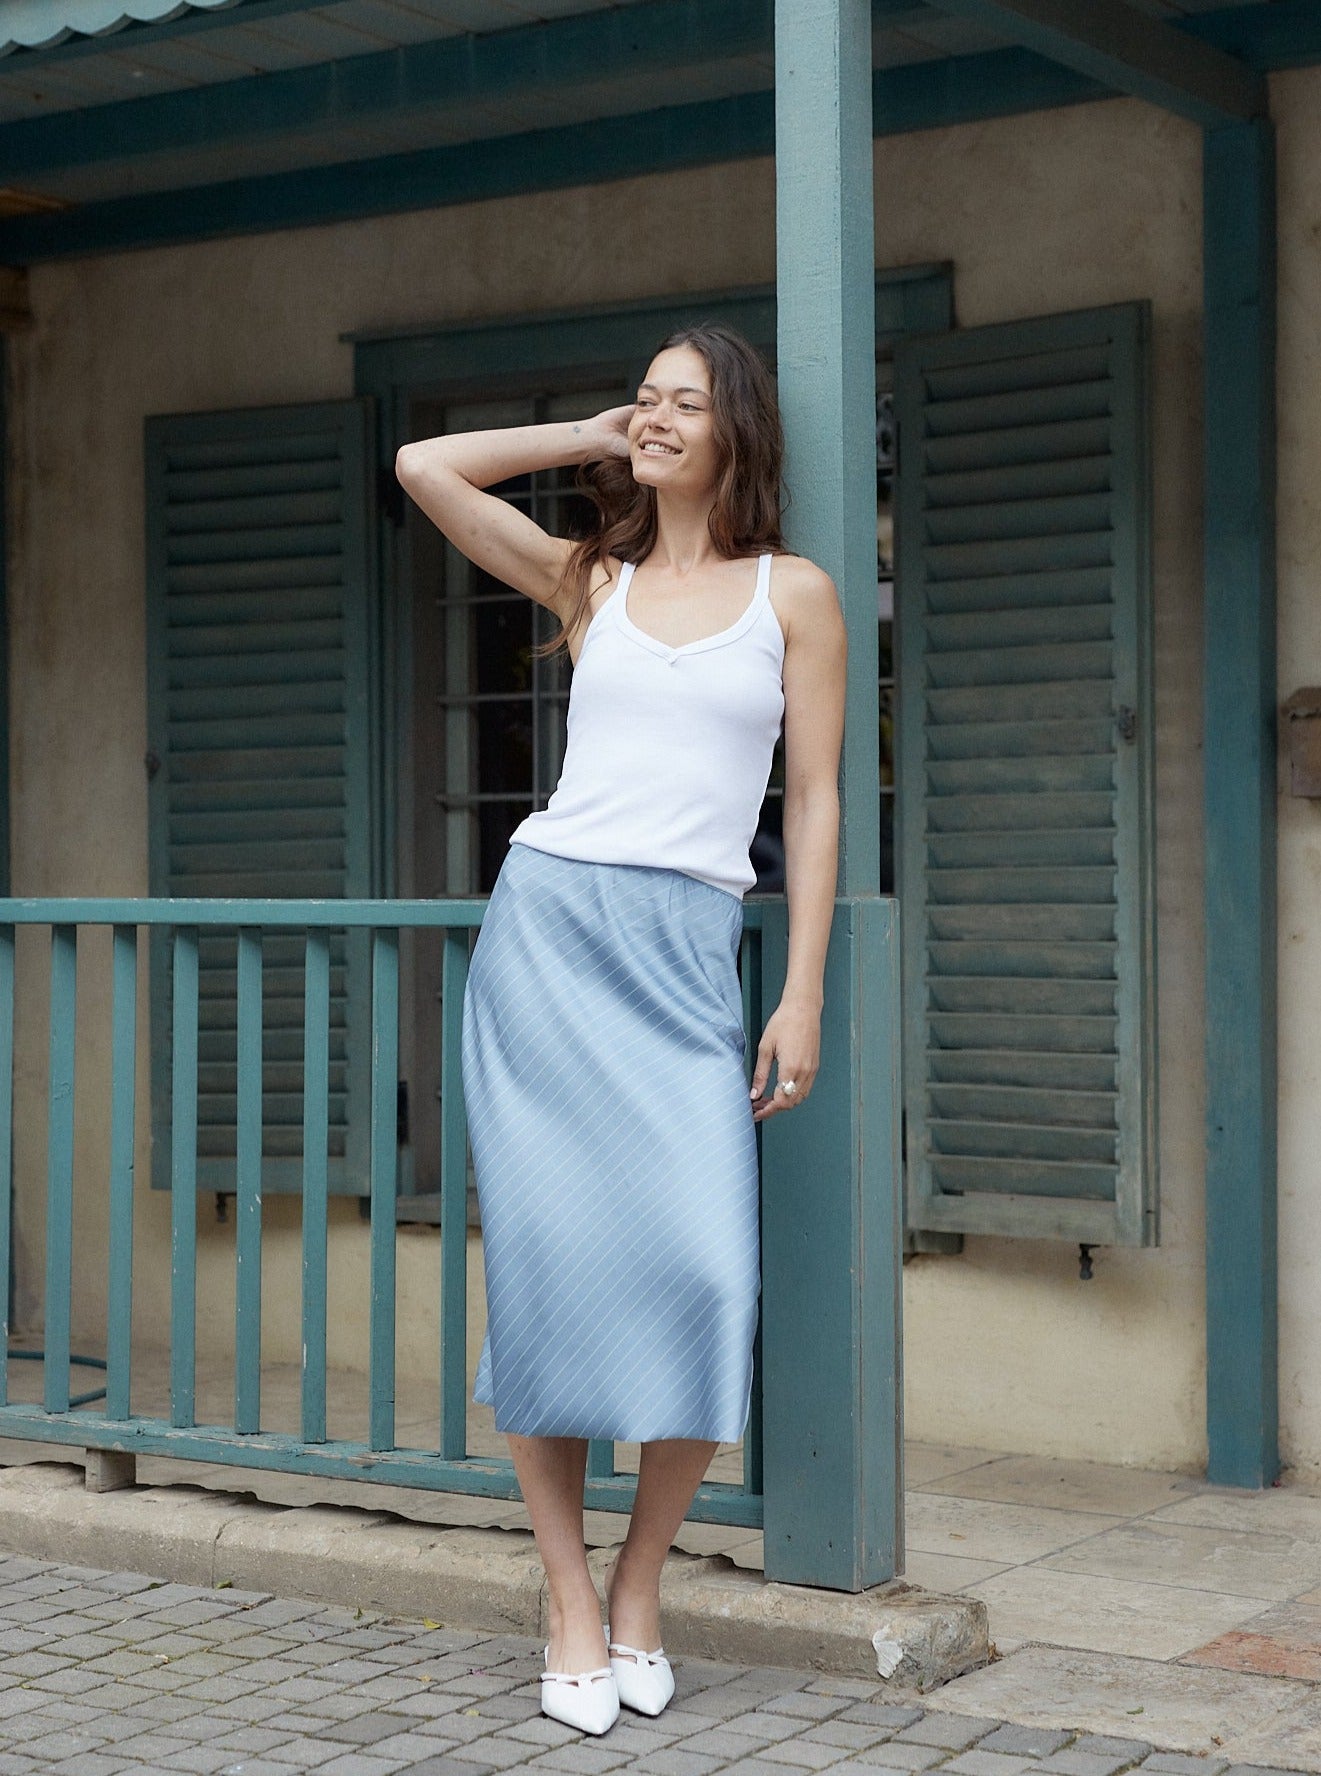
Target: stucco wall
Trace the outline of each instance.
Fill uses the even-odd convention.
[[[1280,1376],[1282,1437],[1285,1459],[1301,1467],[1321,1467],[1321,1128],[1321,803],[1291,796],[1287,766],[1282,758],[1279,841],[1280,1199]],[[1272,78],[1272,109],[1277,121],[1280,219],[1278,404],[1280,449],[1278,501],[1279,687],[1282,702],[1298,687],[1321,685],[1321,600],[1317,592],[1321,545],[1321,499],[1316,468],[1321,458],[1321,230],[1321,70],[1304,70]]]
[[[141,423],[147,413],[336,397],[351,391],[351,352],[340,332],[770,280],[774,271],[772,166],[758,162],[341,227],[43,267],[31,279],[37,326],[13,350],[13,824],[16,892],[139,893],[146,890]],[[1094,1281],[1080,1282],[1075,1247],[972,1238],[962,1257],[915,1259],[905,1271],[908,1432],[915,1438],[1194,1469],[1204,1460],[1202,1222],[1200,698],[1200,139],[1195,129],[1134,102],[1114,102],[881,142],[877,149],[878,263],[953,260],[957,316],[962,326],[1146,296],[1154,306],[1155,524],[1162,1247],[1150,1252],[1099,1252]],[[1321,1465],[1321,1386],[1304,1378],[1306,1280],[1321,1254],[1317,1210],[1304,1227],[1302,1202],[1316,1110],[1286,1127],[1286,1203],[1297,1238],[1286,1244],[1287,1434],[1294,1459]],[[79,1089],[79,1313],[86,1338],[102,1324],[104,1217],[90,1163],[106,1118],[105,1081],[90,1067]],[[41,1274],[34,1182],[44,1146],[44,1053],[36,1052],[20,1074],[20,1267],[30,1303]],[[268,1350],[287,1359],[297,1355],[297,1209],[276,1200],[267,1207]],[[435,1237],[400,1240],[401,1364],[426,1374],[435,1352]],[[137,1215],[140,1329],[159,1337],[168,1299],[168,1205],[147,1190],[143,1147]],[[332,1361],[351,1363],[365,1352],[364,1231],[351,1207],[337,1218],[334,1241],[343,1310],[332,1321]],[[232,1237],[203,1209],[200,1250],[206,1345],[229,1341]],[[1298,908],[1321,872],[1321,835],[1310,807],[1287,810],[1288,888]],[[1286,439],[1319,422],[1303,384],[1319,370],[1315,322],[1301,320],[1287,337],[1299,391],[1286,415]],[[1281,82],[1285,147],[1321,88],[1310,74]],[[1292,952],[1309,966],[1285,1007],[1301,1033],[1321,961],[1309,933]],[[1309,223],[1286,222],[1300,286],[1321,248]],[[1291,1074],[1316,1093],[1316,1054],[1300,1034],[1289,1049]],[[1321,654],[1321,618],[1292,618],[1299,649]],[[24,997],[25,1020],[36,1015],[39,978]],[[1307,538],[1294,539],[1300,582]]]

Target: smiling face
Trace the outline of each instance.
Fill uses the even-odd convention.
[[[714,487],[721,461],[715,435],[710,371],[702,354],[690,346],[676,346],[660,352],[652,362],[638,392],[636,408],[628,429],[631,463],[635,480],[641,484],[698,497],[707,495]]]

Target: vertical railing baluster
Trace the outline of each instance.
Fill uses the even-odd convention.
[[[440,1350],[441,1406],[440,1454],[444,1459],[461,1460],[467,1456],[467,1134],[461,1070],[462,1011],[469,961],[467,928],[445,928],[442,962],[441,1126],[440,1135],[441,1185],[441,1346]]]
[[[69,1382],[73,1207],[75,1021],[76,1013],[77,932],[73,925],[54,925],[51,930],[50,1054],[47,1176],[46,1285],[44,1325],[44,1403],[46,1412],[68,1412],[70,1396]]]
[[[195,927],[175,930],[173,963],[171,1197],[171,1348],[170,1367],[171,1425],[186,1429],[195,1422],[196,1270],[198,1086],[198,934]]]
[[[10,1297],[13,1128],[13,1052],[15,975],[14,962],[14,932],[12,926],[1,926],[0,931],[0,1306],[0,1405],[8,1405],[8,1342],[12,1307]]]
[[[236,1322],[235,1429],[241,1433],[255,1433],[260,1430],[262,1238],[262,940],[260,930],[244,927],[238,934],[237,963],[237,1119],[236,1142]]]
[[[109,1266],[107,1332],[107,1415],[114,1418],[127,1418],[131,1410],[131,1355],[136,1052],[137,935],[135,926],[114,926],[112,940],[112,996]]]
[[[398,1080],[398,932],[379,928],[372,933],[371,1163],[370,1167],[370,1337],[369,1376],[370,1446],[379,1451],[395,1447],[395,1309]]]
[[[308,1443],[324,1443],[326,1436],[326,1305],[327,1281],[329,1010],[329,939],[325,930],[310,930],[307,935],[305,954],[305,994],[302,1212],[302,1439]]]

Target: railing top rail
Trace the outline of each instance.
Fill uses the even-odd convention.
[[[0,898],[0,925],[108,925],[178,927],[235,927],[363,929],[468,927],[479,921],[488,896],[426,900],[390,899],[122,898]],[[749,929],[760,925],[760,905],[754,899],[744,901],[744,922]]]

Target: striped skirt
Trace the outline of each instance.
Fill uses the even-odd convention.
[[[498,1431],[641,1442],[681,1437],[736,1442],[747,1424],[759,1287],[759,1179],[737,964],[743,917],[739,898],[674,869],[565,859],[517,841],[507,850],[473,952],[462,1010],[463,1086],[483,1229],[488,1321],[473,1398],[494,1407]]]

